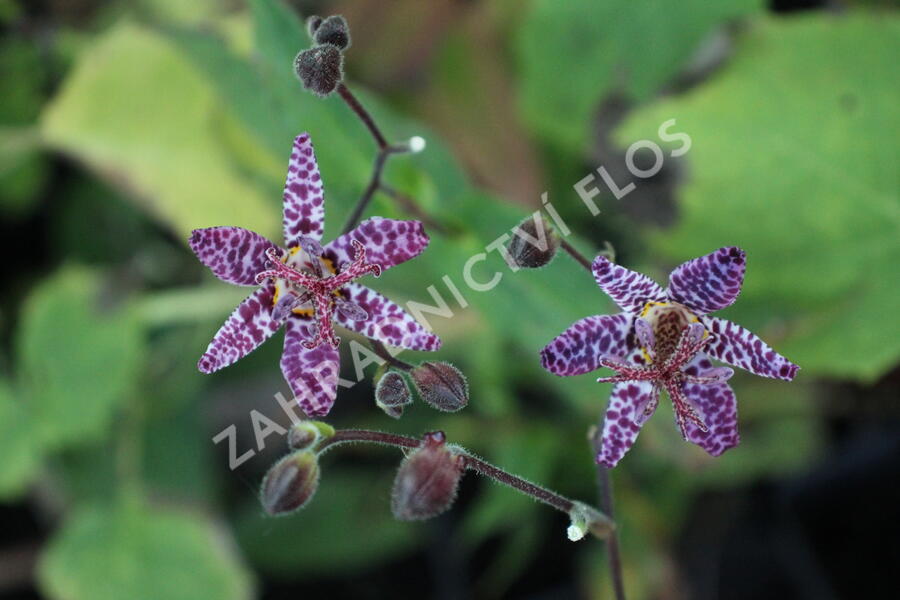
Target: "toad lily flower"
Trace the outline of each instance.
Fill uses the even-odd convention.
[[[745,272],[745,253],[737,247],[727,247],[682,264],[671,273],[668,288],[664,290],[648,277],[617,265],[602,256],[596,258],[591,268],[598,284],[624,312],[613,315],[591,316],[576,322],[541,351],[543,367],[556,375],[579,375],[607,366],[617,374],[597,381],[615,383],[604,420],[602,446],[596,461],[613,468],[636,440],[641,426],[656,410],[660,391],[664,389],[673,403],[676,422],[686,440],[695,443],[715,457],[739,443],[735,395],[726,382],[734,372],[728,367],[713,367],[710,357],[765,377],[792,380],[799,367],[777,353],[751,332],[723,319],[707,315],[731,305],[738,296]]]
[[[188,243],[197,256],[219,279],[235,285],[259,287],[232,314],[212,340],[197,366],[202,373],[211,373],[230,365],[251,352],[283,325],[286,331],[281,362],[282,371],[302,409],[310,416],[327,415],[335,399],[339,367],[338,338],[333,331],[333,322],[367,337],[395,346],[415,350],[436,351],[441,341],[391,300],[353,281],[367,274],[378,276],[384,270],[418,256],[430,242],[420,222],[372,218],[324,246],[319,244],[324,230],[324,199],[321,178],[308,134],[295,138],[284,191],[283,223],[285,242],[284,250],[258,233],[237,227],[216,227],[194,230]]]

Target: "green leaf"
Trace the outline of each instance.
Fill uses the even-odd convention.
[[[265,199],[254,184],[236,169],[220,142],[223,121],[228,119],[210,85],[159,35],[127,22],[114,26],[87,49],[42,118],[43,135],[52,147],[73,155],[124,188],[154,216],[185,239],[193,228],[234,223],[267,234],[277,230],[278,219],[277,200]]]
[[[74,513],[50,543],[38,566],[38,585],[48,597],[54,600],[191,600],[206,598],[239,600],[251,597],[251,577],[223,542],[222,533],[203,519],[176,511],[124,504],[116,507],[90,507]]]
[[[0,379],[0,458],[0,501],[11,499],[22,493],[37,469],[40,457],[39,448],[33,430],[33,424],[29,416],[6,382]]]
[[[760,21],[742,38],[737,55],[726,71],[692,93],[661,102],[634,115],[618,133],[620,141],[654,137],[660,122],[677,118],[677,129],[691,135],[693,145],[686,156],[692,174],[680,194],[681,216],[675,230],[655,236],[655,246],[674,262],[704,254],[724,245],[739,245],[748,252],[747,274],[741,299],[723,314],[760,334],[803,368],[805,373],[874,380],[900,359],[900,320],[884,316],[896,302],[895,283],[900,250],[897,240],[900,223],[896,169],[900,123],[896,107],[897,86],[893,56],[900,52],[900,19],[889,15],[850,14],[844,17],[822,16]]]
[[[516,49],[521,69],[520,109],[526,122],[539,134],[564,146],[582,148],[592,130],[591,119],[602,98],[611,92],[619,92],[632,99],[645,100],[675,76],[698,46],[714,27],[728,20],[759,10],[760,0],[728,0],[712,3],[701,0],[688,0],[680,2],[615,0],[603,2],[592,0],[535,0],[519,31]]]
[[[34,421],[34,430],[41,442],[52,448],[75,442],[99,439],[107,431],[116,407],[127,400],[135,387],[139,372],[143,341],[138,319],[128,307],[115,309],[104,306],[99,278],[91,272],[69,267],[43,283],[27,300],[18,337],[21,360],[21,381]]]

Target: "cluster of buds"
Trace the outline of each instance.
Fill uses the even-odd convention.
[[[377,406],[392,418],[400,418],[406,406],[412,403],[413,397],[406,374],[421,399],[435,409],[445,412],[456,412],[468,405],[468,383],[466,377],[454,366],[445,362],[426,361],[404,373],[396,371],[389,371],[381,377],[376,385],[375,398]]]
[[[294,70],[306,89],[322,97],[330,95],[343,80],[343,51],[349,48],[351,42],[348,23],[342,16],[337,15],[324,18],[312,15],[307,21],[308,32],[314,43],[314,47],[299,52],[294,61]]]

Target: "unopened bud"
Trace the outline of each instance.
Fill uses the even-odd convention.
[[[306,89],[320,96],[326,96],[334,91],[343,78],[343,73],[342,69],[343,57],[339,49],[334,46],[326,44],[314,47],[300,52],[296,57],[294,63],[294,69]]]
[[[263,508],[271,516],[287,514],[297,510],[304,506],[314,494],[318,486],[319,478],[319,470],[317,456],[309,451],[300,451],[285,456],[272,466],[263,480],[260,496]]]
[[[517,265],[524,268],[536,268],[544,266],[550,262],[555,255],[560,245],[560,240],[556,233],[546,222],[542,213],[538,212],[527,218],[514,229],[513,236],[508,245],[510,256]]]
[[[306,23],[307,31],[310,37],[310,38],[314,38],[316,32],[319,28],[323,22],[323,18],[317,15],[313,15],[307,18]]]
[[[436,409],[447,412],[455,412],[465,407],[468,402],[468,386],[467,379],[458,369],[446,362],[424,362],[411,371],[411,375],[416,388],[423,400]]]
[[[348,49],[351,43],[349,27],[343,16],[337,15],[326,18],[320,22],[313,34],[314,41],[318,44],[330,44],[342,50]]]
[[[569,514],[571,523],[567,529],[567,536],[572,541],[577,541],[583,538],[589,532],[601,539],[606,539],[614,528],[613,522],[605,515],[599,511],[581,502],[575,502]]]
[[[404,407],[412,402],[412,396],[408,385],[404,377],[400,374],[394,371],[389,371],[380,378],[376,386],[375,395],[377,406],[382,409],[385,413],[394,418],[400,418],[404,412]]]
[[[289,447],[294,450],[303,450],[311,448],[322,439],[330,437],[334,435],[334,430],[332,426],[320,421],[304,420],[293,424],[287,435],[287,442]]]
[[[456,497],[458,485],[464,471],[463,457],[455,454],[446,446],[444,433],[439,431],[426,434],[420,447],[409,454],[402,462],[394,482],[392,497],[392,512],[397,519],[407,521],[428,519],[444,512],[451,506]]]

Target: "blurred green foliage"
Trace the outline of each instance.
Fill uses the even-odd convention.
[[[252,0],[231,14],[217,1],[143,0],[110,8],[96,17],[103,26],[79,44],[61,32],[54,60],[69,69],[52,99],[45,103],[47,68],[33,44],[4,38],[0,62],[0,210],[19,217],[43,203],[56,233],[56,270],[37,278],[29,272],[14,330],[13,358],[0,394],[0,499],[19,502],[35,482],[54,490],[65,517],[40,561],[41,591],[52,599],[123,598],[244,598],[252,596],[253,571],[282,579],[337,575],[399,559],[428,542],[428,525],[395,523],[389,513],[390,463],[325,460],[322,488],[310,507],[286,520],[263,519],[250,481],[237,500],[224,494],[227,457],[209,438],[231,422],[248,429],[251,408],[276,415],[278,339],[215,378],[198,375],[194,366],[211,334],[245,293],[202,272],[184,244],[191,228],[236,224],[278,239],[283,176],[292,137],[303,130],[312,133],[327,193],[326,239],[335,235],[369,179],[375,146],[338,98],[321,100],[303,92],[291,72],[292,57],[308,43],[299,16],[276,0]],[[691,499],[700,492],[801,469],[820,450],[821,432],[813,376],[873,381],[897,363],[900,320],[890,311],[898,255],[896,79],[892,76],[899,22],[893,14],[812,15],[801,19],[766,18],[759,0],[709,3],[532,1],[525,10],[498,2],[486,10],[509,43],[510,90],[478,94],[495,76],[466,45],[468,33],[452,32],[437,57],[439,73],[429,101],[477,106],[444,110],[460,118],[459,130],[447,134],[457,148],[498,148],[531,140],[553,186],[562,180],[567,193],[551,199],[582,233],[608,224],[606,212],[593,221],[570,187],[592,169],[593,121],[602,99],[621,94],[637,106],[615,135],[623,148],[641,138],[656,140],[658,124],[672,118],[692,139],[685,182],[676,190],[680,215],[673,229],[654,230],[632,223],[621,234],[632,248],[648,247],[634,258],[661,278],[676,263],[728,244],[742,245],[749,255],[745,294],[725,315],[751,328],[804,367],[792,385],[737,375],[743,444],[716,461],[681,440],[664,405],[616,474],[629,588],[643,598],[665,579],[670,546]],[[392,159],[385,179],[453,231],[436,234],[423,257],[385,274],[377,286],[396,299],[429,302],[433,284],[458,312],[453,320],[429,319],[446,343],[440,357],[454,360],[470,377],[473,401],[464,413],[445,417],[418,405],[397,423],[368,406],[333,424],[390,429],[413,434],[435,428],[503,467],[587,501],[595,494],[585,431],[599,416],[609,390],[591,377],[556,378],[540,370],[536,351],[579,317],[616,310],[581,267],[563,256],[542,271],[510,273],[495,251],[473,273],[479,281],[503,271],[502,283],[488,294],[463,288],[463,264],[532,211],[473,183],[440,135],[412,116],[415,96],[389,97],[352,86],[392,140],[425,135],[427,152]],[[563,536],[565,519],[499,486],[480,485],[452,535],[469,552],[497,540],[479,590],[499,596],[529,564],[545,535]],[[684,93],[658,97],[712,37],[735,38],[733,54],[712,76]],[[77,174],[46,200],[51,152],[73,160]],[[583,588],[605,585],[593,543],[584,541]],[[495,109],[505,125],[521,115],[523,133],[504,142],[491,127]],[[471,306],[458,310],[441,280],[447,274]],[[377,196],[370,214],[403,216],[396,204]],[[250,462],[257,474],[277,456],[272,449]],[[593,255],[591,242],[573,235],[572,244]],[[723,25],[743,23],[734,36]],[[517,107],[491,103],[518,98]]]

